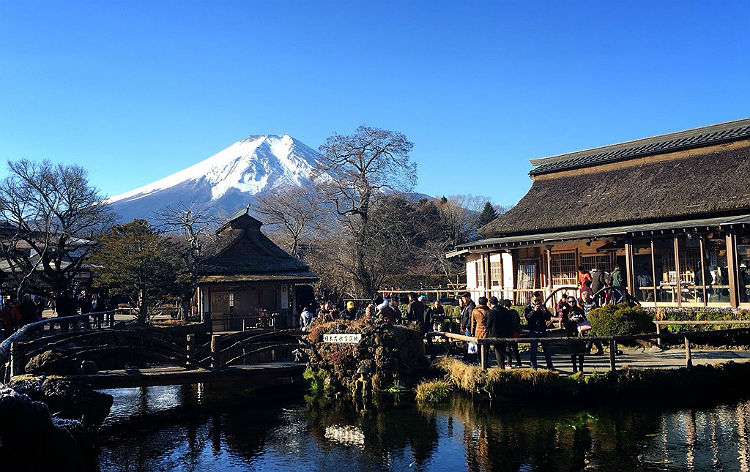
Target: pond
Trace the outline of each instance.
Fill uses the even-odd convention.
[[[324,471],[328,470],[365,471],[452,471],[467,470],[560,471],[707,470],[750,471],[750,400],[746,399],[681,408],[650,407],[644,404],[612,405],[605,407],[550,403],[544,407],[507,403],[475,402],[459,395],[442,407],[417,406],[412,399],[385,397],[368,406],[348,402],[306,401],[299,396],[280,397],[276,394],[215,393],[207,385],[106,390],[116,398],[113,408],[103,427],[99,467],[104,471]]]

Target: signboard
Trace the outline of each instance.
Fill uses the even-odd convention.
[[[323,342],[334,343],[344,343],[357,344],[360,342],[362,335],[360,334],[323,334]]]

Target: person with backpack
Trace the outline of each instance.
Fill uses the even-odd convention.
[[[487,329],[488,337],[493,338],[509,338],[513,336],[514,321],[510,312],[501,304],[495,296],[489,298],[490,310],[487,317]],[[506,365],[506,354],[508,354],[508,360],[510,360],[507,343],[501,342],[493,345],[498,366],[503,370]]]

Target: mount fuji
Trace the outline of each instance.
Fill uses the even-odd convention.
[[[254,135],[241,140],[212,156],[183,170],[149,184],[107,199],[120,221],[126,222],[136,218],[155,220],[155,213],[166,207],[192,206],[208,215],[225,219],[249,204],[255,196],[264,192],[283,182],[290,182],[300,186],[311,185],[311,171],[321,157],[316,151],[288,135]]]

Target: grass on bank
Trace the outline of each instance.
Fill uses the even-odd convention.
[[[536,398],[563,398],[568,397],[609,398],[613,395],[647,395],[678,393],[688,391],[694,394],[715,392],[719,390],[739,390],[750,391],[745,381],[750,372],[750,363],[737,363],[731,362],[715,365],[703,365],[690,368],[668,369],[621,369],[614,372],[596,373],[590,376],[575,374],[571,376],[562,376],[553,371],[525,369],[504,370],[497,368],[483,369],[452,358],[443,358],[435,363],[435,367],[446,375],[443,381],[424,381],[417,386],[417,401],[432,402],[439,398],[447,397],[450,391],[447,386],[464,393],[492,398],[504,397],[529,399]]]

